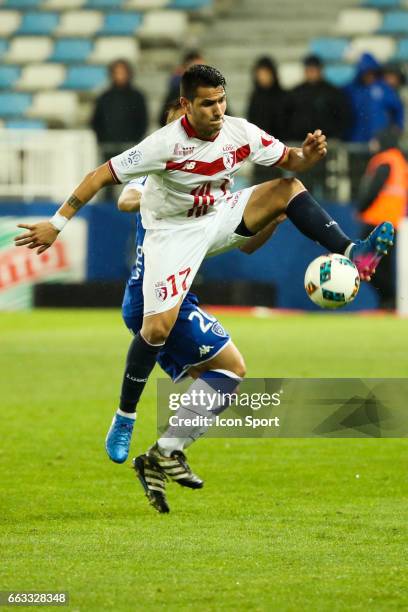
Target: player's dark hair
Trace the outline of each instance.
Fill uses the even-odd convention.
[[[197,64],[190,67],[182,76],[180,84],[180,95],[191,101],[195,98],[198,87],[221,87],[225,88],[226,82],[224,77],[216,68],[203,64]]]

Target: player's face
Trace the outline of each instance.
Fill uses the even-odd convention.
[[[212,138],[220,132],[223,124],[223,120],[226,108],[226,95],[223,86],[215,87],[198,87],[196,95],[193,101],[181,97],[181,103],[189,121],[199,135],[205,138]]]

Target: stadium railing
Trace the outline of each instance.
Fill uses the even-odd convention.
[[[0,129],[0,199],[18,199],[26,201],[40,200],[59,201],[72,191],[73,186],[79,183],[85,174],[98,163],[98,150],[93,132],[86,130],[26,130]]]

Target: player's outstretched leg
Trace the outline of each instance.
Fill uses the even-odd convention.
[[[383,256],[388,253],[388,248],[393,245],[394,233],[394,226],[389,222],[383,222],[372,231],[365,240],[360,240],[346,249],[345,255],[349,257],[356,266],[362,279],[366,280],[370,280]]]
[[[149,503],[160,513],[168,513],[170,509],[167,502],[165,493],[166,477],[164,473],[160,468],[146,453],[133,459],[133,466],[138,478],[142,485]]]
[[[297,178],[269,181],[256,187],[253,192],[246,206],[243,218],[246,227],[250,232],[255,233],[259,231],[272,220],[282,214],[286,214],[289,219],[305,236],[321,245],[330,252],[344,254],[356,264],[362,279],[366,280],[370,279],[382,257],[387,254],[387,247],[392,246],[394,231],[392,224],[388,222],[380,224],[370,235],[366,240],[354,243],[341,229],[338,224],[314,199]]]

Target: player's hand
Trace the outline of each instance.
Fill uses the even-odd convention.
[[[302,146],[303,155],[306,160],[312,163],[316,163],[326,156],[327,152],[327,142],[326,137],[319,128],[312,133],[308,133],[304,142]]]
[[[56,239],[59,233],[50,222],[47,221],[41,222],[31,225],[27,224],[18,224],[17,227],[26,229],[26,232],[15,237],[14,240],[16,246],[26,246],[30,249],[37,249],[37,254],[41,254],[51,246]]]

